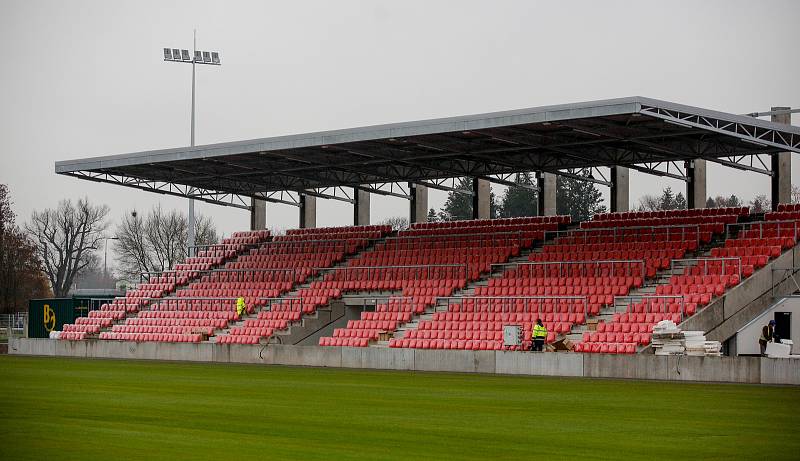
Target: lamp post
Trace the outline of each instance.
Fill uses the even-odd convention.
[[[119,240],[119,238],[117,237],[105,237],[104,240],[105,240],[104,245],[104,271],[103,276],[104,274],[104,279],[108,279],[107,264],[107,244],[108,240]]]
[[[187,49],[169,48],[163,48],[164,56],[164,61],[192,64],[191,102],[190,148],[195,145],[195,69],[197,64],[220,66],[221,64],[219,51],[201,51],[196,49],[196,31],[194,29],[192,54]],[[195,244],[194,200],[189,197],[188,224],[187,255],[191,256],[191,252]]]

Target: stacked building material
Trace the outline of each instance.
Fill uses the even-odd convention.
[[[700,356],[721,356],[721,344],[717,341],[707,341],[703,331],[682,331],[675,323],[670,320],[663,320],[654,326],[652,336],[652,344],[655,351],[655,355],[677,355]]]

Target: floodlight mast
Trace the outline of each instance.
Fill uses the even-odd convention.
[[[178,49],[164,48],[164,60],[172,62],[192,63],[191,107],[190,138],[190,147],[195,147],[195,96],[196,64],[221,65],[221,61],[219,56],[219,52],[198,51],[196,47],[196,29],[193,30],[193,48],[190,56],[188,50]],[[187,255],[191,256],[195,246],[195,229],[194,206],[194,199],[189,198],[188,216]]]

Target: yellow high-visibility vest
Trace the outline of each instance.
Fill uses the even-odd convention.
[[[239,297],[237,300],[237,314],[241,316],[246,310],[246,308],[245,301],[243,297]]]
[[[546,338],[548,333],[546,327],[536,324],[533,328],[532,335],[534,339]]]

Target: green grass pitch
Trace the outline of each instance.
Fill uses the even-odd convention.
[[[530,461],[561,459],[799,459],[800,451],[800,388],[693,383],[677,383],[306,368],[268,366],[0,357],[0,459],[118,460],[153,459],[240,460],[244,459],[373,460],[473,459],[482,460],[509,459]]]

